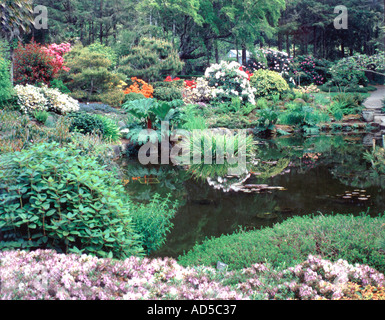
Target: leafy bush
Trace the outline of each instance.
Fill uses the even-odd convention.
[[[280,95],[285,93],[285,92],[290,89],[285,79],[279,74],[273,71],[260,69],[261,70],[256,71],[250,79],[250,84],[255,89],[255,97],[271,97],[278,94]]]
[[[117,89],[107,90],[107,91],[97,95],[94,96],[96,100],[113,107],[120,107],[124,101],[125,97],[125,95],[120,89],[116,88]]]
[[[9,69],[9,62],[4,59],[3,59],[0,54],[0,106],[4,105],[11,99],[12,95],[12,87]]]
[[[154,89],[153,97],[158,100],[164,101],[168,101],[179,100],[183,99],[182,92],[182,90],[176,87],[162,87],[158,88]]]
[[[143,38],[139,42],[139,44],[131,49],[129,54],[120,59],[118,71],[124,74],[129,78],[133,77],[137,77],[146,81],[147,82],[160,81],[170,74],[178,74],[182,69],[184,64],[180,59],[177,51],[174,49],[172,44],[164,40]]]
[[[184,266],[200,265],[215,266],[218,261],[228,264],[230,269],[241,269],[256,263],[270,262],[273,267],[287,266],[293,266],[306,260],[309,254],[316,255],[332,261],[343,259],[353,264],[357,263],[366,264],[381,272],[385,272],[385,257],[379,249],[378,241],[385,238],[385,230],[383,226],[385,220],[383,216],[375,218],[365,215],[355,217],[351,215],[334,215],[336,216],[295,217],[269,228],[247,232],[241,231],[232,235],[224,235],[218,238],[212,238],[205,241],[201,244],[197,244],[192,250],[178,258],[180,264]]]
[[[360,86],[368,86],[368,80],[366,76],[364,71],[359,67],[354,59],[345,58],[340,60],[336,63],[330,68],[331,80],[326,84],[329,86],[336,86],[340,88],[356,88]]]
[[[132,255],[142,254],[140,238],[135,232],[129,206],[120,199],[124,193],[124,187],[118,184],[111,173],[104,170],[94,157],[80,156],[78,150],[73,146],[69,145],[63,148],[59,148],[57,143],[48,144],[44,143],[18,153],[0,155],[0,229],[1,249],[21,248],[36,249],[41,248],[54,249],[60,252],[86,253],[105,257],[126,258]]]
[[[145,99],[145,97],[142,93],[130,92],[132,93],[125,94],[124,102]]]
[[[49,116],[49,113],[47,111],[43,110],[44,111],[35,111],[33,114],[34,118],[39,122],[43,124],[46,122]]]
[[[106,140],[111,142],[115,142],[119,140],[121,136],[119,126],[115,122],[115,121],[105,116],[98,114],[93,114],[84,112],[70,113],[69,117],[71,121],[70,131],[74,131],[79,132],[83,134],[88,134],[95,133],[100,135]]]
[[[170,220],[174,217],[178,203],[174,202],[172,205],[170,198],[162,199],[157,195],[148,204],[132,205],[132,213],[135,229],[142,237],[143,247],[148,255],[153,252],[161,248],[161,247],[165,242],[166,238],[166,234],[170,231],[173,226]]]

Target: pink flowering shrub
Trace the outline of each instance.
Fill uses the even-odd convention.
[[[65,66],[64,55],[69,52],[71,51],[71,44],[69,43],[64,43],[58,44],[54,43],[47,46],[48,47],[43,47],[43,49],[47,54],[53,58],[54,72],[54,74],[56,74],[62,70],[67,72],[71,70],[69,68]]]
[[[19,251],[0,252],[0,300],[30,300],[34,299],[51,300],[99,300],[157,300],[161,299],[174,300],[216,300],[279,299],[337,299],[344,298],[346,290],[352,283],[381,287],[385,285],[384,275],[365,265],[352,265],[342,260],[332,262],[311,256],[303,263],[282,271],[272,269],[269,265],[257,264],[242,270],[223,273],[208,267],[182,267],[173,258],[155,259],[131,257],[124,260],[103,259],[87,255],[61,254],[48,250],[39,250],[31,252]]]

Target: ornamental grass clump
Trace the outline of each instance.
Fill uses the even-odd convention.
[[[64,147],[59,147],[58,143],[43,143],[19,152],[4,154],[0,156],[0,249],[24,248],[29,249],[46,248],[68,253],[72,252],[93,254],[102,257],[126,258],[132,255],[139,255],[143,253],[139,235],[135,231],[128,203],[122,200],[124,195],[124,188],[114,177],[113,173],[106,170],[98,162],[95,156],[81,156],[76,147],[70,144]]]

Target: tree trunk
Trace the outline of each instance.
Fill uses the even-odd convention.
[[[245,44],[242,44],[242,65],[245,66],[246,66],[247,62],[247,49]]]
[[[10,47],[10,56],[11,62],[10,71],[11,83],[13,87],[14,85],[14,49],[12,45]]]
[[[291,57],[290,42],[289,35],[287,32],[286,37],[286,50],[289,57]]]

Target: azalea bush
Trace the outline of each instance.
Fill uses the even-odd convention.
[[[15,86],[15,90],[17,95],[19,105],[22,112],[31,114],[36,111],[44,111],[42,110],[51,111],[60,114],[65,114],[70,112],[74,112],[79,110],[79,105],[78,101],[70,97],[69,95],[61,93],[58,89],[48,88],[47,86],[39,87],[28,85],[19,85]]]
[[[47,53],[47,54],[53,58],[52,64],[54,67],[53,72],[55,75],[62,71],[68,72],[70,69],[67,67],[65,65],[64,55],[69,52],[71,51],[71,44],[69,43],[64,43],[58,44],[55,43],[51,44],[46,47],[42,47],[42,50]]]
[[[155,259],[132,257],[122,260],[98,258],[90,255],[62,254],[49,250],[38,250],[30,252],[17,250],[0,253],[0,277],[2,281],[2,289],[0,293],[0,300],[160,300],[285,300],[289,299],[304,300],[347,300],[351,299],[358,300],[367,297],[383,299],[384,275],[365,265],[353,265],[341,260],[333,263],[315,256],[309,256],[304,262],[293,267],[278,271],[268,264],[253,264],[239,271],[223,272],[208,267],[182,267],[172,258]],[[359,293],[366,292],[365,296]]]
[[[241,100],[244,103],[248,102],[255,105],[255,89],[250,85],[249,76],[242,68],[240,64],[234,61],[229,63],[225,61],[222,61],[218,64],[214,64],[205,70],[205,76],[208,81],[208,85],[214,88],[212,92],[213,98],[214,98],[220,101],[230,101],[234,96],[238,96]]]
[[[136,77],[132,77],[131,80],[132,84],[127,88],[124,90],[124,94],[127,95],[133,93],[141,94],[146,98],[153,98],[154,89],[153,86],[147,83],[143,80]]]
[[[33,85],[42,83],[48,85],[52,79],[54,79],[58,71],[55,57],[50,54],[48,50],[35,42],[31,42],[31,43],[24,45],[21,42],[14,53],[14,80],[15,84],[31,84]]]

